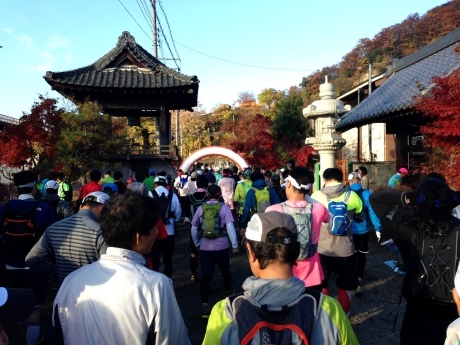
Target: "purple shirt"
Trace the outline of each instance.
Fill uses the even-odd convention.
[[[200,250],[213,251],[229,248],[229,238],[233,248],[238,248],[238,246],[236,238],[236,234],[233,223],[233,217],[230,209],[226,204],[222,204],[222,206],[219,212],[220,220],[220,224],[221,228],[226,227],[228,236],[223,237],[219,237],[215,239],[209,239],[203,238],[199,239],[198,229],[200,225],[203,212],[202,209],[202,205],[198,208],[191,222],[192,227],[191,230],[192,239],[197,247],[200,247]],[[206,201],[206,204],[215,204],[219,202],[216,200]]]

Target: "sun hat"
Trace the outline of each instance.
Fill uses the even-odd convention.
[[[52,189],[57,190],[59,187],[59,183],[54,180],[49,180],[46,184],[46,186],[45,184],[46,189]]]
[[[103,204],[109,200],[110,200],[110,197],[105,193],[101,191],[95,191],[97,192],[88,193],[90,194],[86,195],[82,202],[82,205],[83,203],[91,201]]]
[[[168,181],[167,182],[167,177],[165,176],[157,176],[154,181],[154,183],[167,183]]]

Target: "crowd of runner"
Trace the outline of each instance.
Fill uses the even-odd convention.
[[[402,293],[407,302],[400,335],[401,344],[456,344],[460,338],[460,299],[456,289],[460,287],[458,267],[460,221],[454,212],[460,203],[460,194],[451,190],[442,175],[433,173],[427,176],[414,191],[402,191],[401,186],[409,170],[402,168],[391,178],[385,191],[371,193],[366,168],[362,167],[345,176],[339,168],[329,168],[323,172],[321,189],[313,191],[315,179],[311,170],[289,161],[285,168],[272,171],[260,168],[206,168],[190,171],[177,171],[175,177],[150,168],[147,178],[140,182],[134,170],[125,181],[121,172],[92,170],[80,179],[82,186],[76,195],[62,173],[53,173],[41,182],[33,171],[22,171],[13,175],[18,196],[0,206],[1,266],[0,295],[0,323],[17,322],[28,344],[190,344],[187,330],[174,294],[174,254],[177,224],[181,222],[190,224],[189,240],[190,282],[200,286],[201,314],[196,315],[208,322],[203,344],[359,344],[348,318],[352,309],[352,295],[359,298],[364,292],[366,257],[370,235],[385,244],[393,243],[402,257],[405,272]],[[253,274],[244,281],[242,294],[234,294],[230,264],[232,255],[242,250],[247,253],[249,266]],[[226,298],[213,306],[208,302],[216,265],[222,276]],[[40,327],[40,306],[50,298],[54,298],[50,333]],[[1,326],[0,345],[8,344],[8,337]]]

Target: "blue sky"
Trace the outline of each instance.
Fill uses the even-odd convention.
[[[198,101],[209,111],[221,103],[234,104],[240,92],[248,91],[257,96],[261,90],[272,87],[281,91],[298,84],[313,71],[335,64],[356,45],[360,38],[372,38],[383,28],[400,22],[413,13],[425,14],[428,10],[448,1],[442,0],[392,0],[382,1],[332,0],[328,1],[310,0],[286,0],[282,1],[264,0],[161,0],[172,34],[172,40],[167,30],[167,24],[158,7],[162,27],[166,31],[170,45],[174,42],[180,59],[181,73],[188,75],[197,75],[200,81]],[[23,112],[28,112],[39,94],[59,97],[43,79],[46,71],[61,72],[89,65],[114,48],[122,31],[129,31],[140,45],[151,52],[152,41],[148,24],[138,4],[148,4],[150,0],[83,0],[73,1],[51,0],[0,0],[0,62],[0,114],[19,118]],[[164,46],[159,52],[159,57],[170,56],[161,52],[168,49]],[[170,67],[175,67],[174,61],[163,61]]]

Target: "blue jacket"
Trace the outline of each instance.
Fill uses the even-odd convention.
[[[49,205],[43,202],[35,200],[31,197],[28,199],[22,200],[18,199],[14,200],[9,200],[8,203],[14,212],[25,215],[29,213],[34,207],[36,210],[33,222],[35,231],[37,236],[41,236],[47,227],[55,222],[54,212]],[[4,256],[5,264],[15,267],[20,268],[25,268],[24,257],[10,256]],[[0,238],[3,237],[5,231],[4,226],[6,215],[6,203],[0,207]]]
[[[240,226],[245,228],[250,219],[249,218],[251,209],[257,209],[257,201],[255,195],[255,193],[251,188],[246,195],[243,212],[242,216],[240,220]],[[272,205],[280,203],[280,200],[276,192],[270,187],[266,186],[265,180],[261,179],[253,182],[251,187],[256,189],[261,190],[267,187],[270,195],[270,204]]]
[[[352,234],[363,234],[369,232],[369,220],[371,221],[376,231],[380,232],[381,226],[379,219],[374,212],[370,204],[369,200],[371,193],[369,190],[363,190],[360,183],[353,183],[349,188],[361,196],[362,201],[363,205],[363,211],[365,214],[364,220],[360,223],[353,221],[352,224]]]

